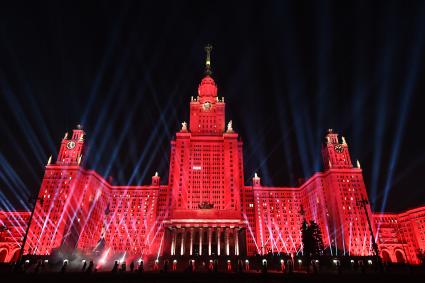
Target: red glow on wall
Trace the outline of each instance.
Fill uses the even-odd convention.
[[[318,172],[298,187],[264,187],[258,174],[245,186],[243,163],[243,145],[230,120],[226,123],[224,98],[218,96],[217,85],[209,73],[202,80],[198,89],[198,96],[190,99],[190,127],[183,121],[181,129],[171,143],[168,185],[160,185],[160,177],[155,173],[149,186],[114,186],[93,171],[87,170],[80,166],[84,153],[84,130],[79,126],[70,137],[66,134],[62,140],[56,163],[47,163],[38,198],[44,200],[36,204],[23,254],[49,255],[57,249],[67,253],[76,249],[84,253],[101,257],[118,255],[133,259],[156,258],[161,255],[170,256],[201,255],[215,256],[263,254],[267,253],[300,254],[302,250],[300,229],[303,218],[315,221],[320,226],[326,251],[333,255],[364,256],[373,255],[371,237],[376,236],[382,256],[386,261],[406,261],[417,264],[416,250],[425,248],[424,234],[425,207],[399,214],[373,214],[373,228],[375,235],[370,235],[364,209],[358,205],[358,201],[368,197],[359,164],[353,167],[347,142],[330,129],[325,137],[322,149],[325,172]],[[1,224],[16,230],[2,231],[0,246],[0,261],[17,260],[13,255],[21,243],[29,213],[1,212]],[[369,205],[365,209],[372,216]]]

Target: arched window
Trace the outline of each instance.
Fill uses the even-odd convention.
[[[0,262],[5,262],[5,261],[7,254],[7,250],[5,249],[1,249],[0,252]]]
[[[390,255],[389,255],[388,251],[384,250],[382,252],[382,256],[383,262],[385,262],[390,263],[391,261]]]
[[[396,255],[397,263],[405,263],[405,259],[403,254],[400,250],[396,250],[395,255]]]

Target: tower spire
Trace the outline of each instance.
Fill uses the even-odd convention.
[[[204,49],[206,53],[205,70],[205,75],[209,75],[209,77],[212,73],[211,66],[211,55],[212,47],[209,43],[208,45],[206,45]]]

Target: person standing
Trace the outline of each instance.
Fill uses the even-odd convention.
[[[111,272],[113,273],[117,273],[118,269],[118,261],[115,261],[114,264],[113,268]]]

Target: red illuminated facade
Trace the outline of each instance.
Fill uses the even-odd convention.
[[[19,253],[22,241],[28,221],[30,216],[30,212],[8,212],[0,211],[0,262],[15,262],[19,257]]]
[[[60,151],[55,162],[49,159],[41,185],[37,202],[24,249],[24,254],[49,255],[56,250],[63,252],[79,251],[88,255],[97,255],[100,259],[113,258],[117,255],[130,258],[187,257],[249,256],[269,253],[302,254],[302,247],[300,229],[303,219],[314,220],[321,228],[324,245],[328,254],[336,256],[369,256],[373,254],[371,235],[367,221],[367,215],[371,217],[373,231],[376,237],[381,255],[385,261],[405,261],[418,264],[417,251],[425,248],[425,207],[398,214],[372,214],[369,205],[363,207],[358,201],[368,198],[359,162],[353,165],[346,139],[331,130],[326,133],[322,148],[324,171],[315,174],[298,187],[267,187],[262,185],[260,177],[255,173],[252,180],[245,181],[243,163],[243,144],[232,124],[225,116],[225,103],[223,97],[218,96],[218,88],[211,75],[209,51],[207,47],[206,75],[198,86],[198,94],[190,99],[190,114],[189,123],[183,122],[180,130],[171,142],[170,162],[168,184],[162,185],[156,172],[150,185],[140,186],[117,186],[110,183],[94,171],[83,168],[80,164],[84,156],[85,134],[81,126],[74,129],[71,136],[65,135],[61,142]],[[12,261],[14,252],[21,244],[22,236],[29,213],[1,212],[1,223],[9,227],[16,227],[19,233],[11,233],[10,229],[3,232],[0,245],[0,261]]]
[[[384,262],[400,262],[398,263],[408,262],[414,264],[419,264],[418,252],[425,252],[425,207],[419,207],[399,214],[385,213],[377,213],[373,215],[375,228],[377,226],[377,241],[380,248],[381,257]]]

